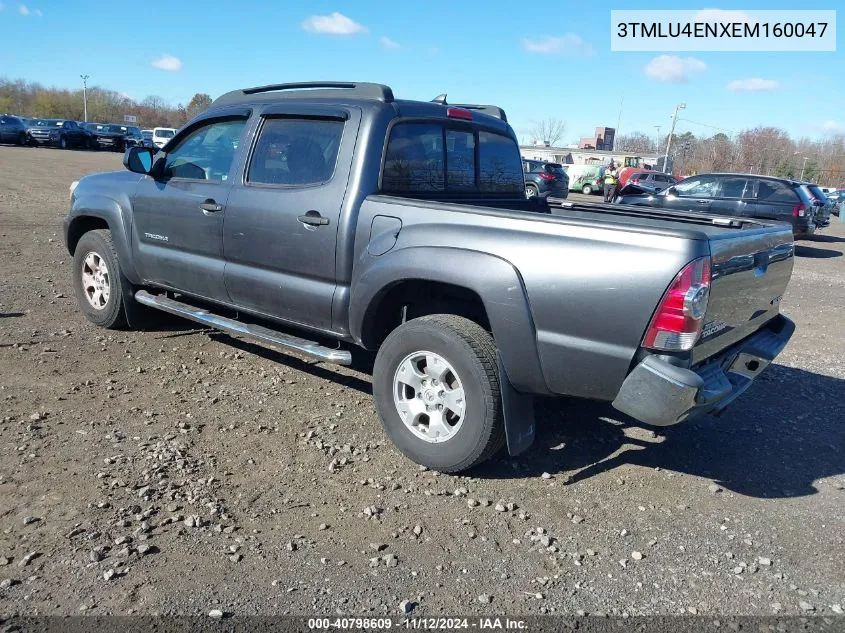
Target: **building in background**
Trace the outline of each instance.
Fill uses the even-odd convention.
[[[591,149],[609,151],[614,150],[615,133],[615,129],[607,127],[596,127],[594,137],[582,137],[577,145],[581,149]]]
[[[538,160],[559,163],[564,165],[571,164],[579,165],[584,164],[591,164],[607,166],[611,161],[618,166],[624,166],[651,167],[657,163],[658,157],[653,153],[638,154],[633,152],[575,148],[570,146],[558,147],[542,145],[520,145],[520,151],[523,159]]]

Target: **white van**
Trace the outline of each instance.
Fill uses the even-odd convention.
[[[596,164],[582,164],[576,165],[563,165],[569,177],[569,187],[570,191],[579,191],[584,194],[600,193],[602,190],[602,180],[604,173],[604,167]]]
[[[157,127],[153,129],[152,142],[157,148],[161,148],[176,134],[176,130],[172,128]]]

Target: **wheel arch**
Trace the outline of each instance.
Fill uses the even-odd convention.
[[[537,350],[535,326],[521,276],[512,264],[495,256],[475,251],[441,247],[413,247],[390,252],[384,256],[370,258],[362,262],[352,285],[350,312],[350,333],[355,340],[367,349],[377,349],[385,326],[397,318],[402,298],[413,297],[416,290],[442,292],[435,295],[438,299],[454,300],[468,310],[450,311],[470,318],[492,333],[508,375],[517,389],[529,393],[550,393],[544,380]],[[436,313],[431,311],[417,311],[416,315]]]
[[[75,200],[73,207],[65,222],[65,243],[70,255],[74,255],[78,243],[84,234],[90,231],[100,229],[106,229],[111,232],[112,238],[124,276],[133,283],[137,283],[141,281],[134,264],[131,252],[129,230],[125,225],[120,207],[116,201],[102,196],[81,196]]]

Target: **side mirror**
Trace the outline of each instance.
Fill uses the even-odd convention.
[[[664,190],[667,196],[668,195],[677,196],[677,189],[673,186],[671,186]]]
[[[130,171],[142,174],[150,174],[153,164],[153,153],[150,148],[134,146],[127,149],[124,154],[123,161],[124,167]]]

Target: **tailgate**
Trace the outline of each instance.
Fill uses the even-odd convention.
[[[791,226],[773,226],[768,228],[739,231],[723,237],[719,236],[711,238],[711,290],[702,333],[692,353],[693,363],[698,363],[751,334],[779,313],[780,302],[792,273],[794,249]]]

